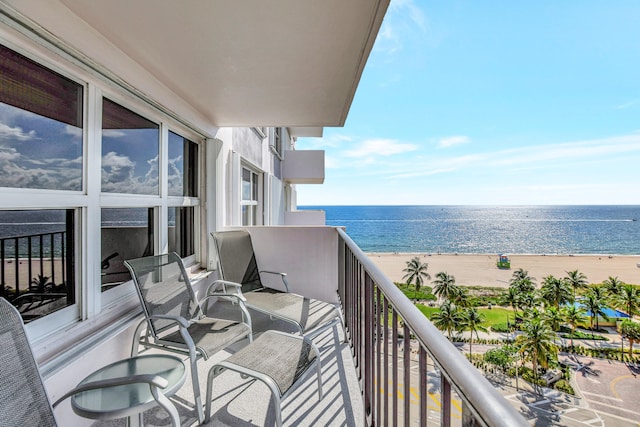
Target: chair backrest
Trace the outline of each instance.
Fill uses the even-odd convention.
[[[22,319],[18,311],[6,299],[0,298],[0,423],[4,426],[53,426],[57,425],[41,376],[26,335]]]
[[[242,284],[242,292],[248,292],[254,290],[263,288],[261,281],[250,234],[245,230],[231,230],[211,233],[214,241],[218,257],[218,267],[222,279]]]
[[[203,313],[198,303],[182,261],[178,254],[173,253],[126,260],[124,263],[130,271],[152,334],[156,339],[160,332],[175,325],[175,322],[161,319],[149,319],[154,315],[168,315],[181,316],[187,320],[191,320],[201,317]]]

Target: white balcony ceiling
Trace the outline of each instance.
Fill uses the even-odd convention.
[[[312,1],[290,0],[134,0],[58,0],[69,10],[147,71],[216,126],[276,126],[309,127],[343,126],[366,62],[390,0],[326,0]],[[20,9],[20,1],[13,3]]]

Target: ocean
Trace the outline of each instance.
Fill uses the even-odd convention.
[[[300,210],[322,210],[326,212],[326,225],[344,226],[350,237],[366,252],[434,253],[487,254],[509,253],[514,254],[601,254],[640,255],[640,206],[600,206],[300,206]]]

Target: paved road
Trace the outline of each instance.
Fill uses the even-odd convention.
[[[637,366],[607,360],[570,355],[565,358],[574,363],[575,370],[575,383],[584,401],[589,407],[614,419],[630,421],[635,425],[640,425],[640,370]]]

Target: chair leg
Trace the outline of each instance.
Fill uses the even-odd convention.
[[[278,427],[282,427],[282,423],[281,404],[281,400],[278,393],[273,393],[275,409],[276,422],[276,426]]]
[[[146,326],[146,319],[142,319],[144,320],[140,321],[134,332],[132,345],[131,352],[131,357],[135,357],[138,356],[140,343],[140,337],[142,333],[142,329]]]
[[[194,355],[190,354],[191,377],[194,396],[194,401],[198,417],[199,424],[203,424],[205,421],[205,416],[203,408],[201,393],[198,376],[197,365],[197,359]]]
[[[170,416],[172,423],[172,427],[180,427],[181,426],[179,415],[176,408],[168,398],[155,386],[151,386],[152,395],[159,405],[167,411]]]

